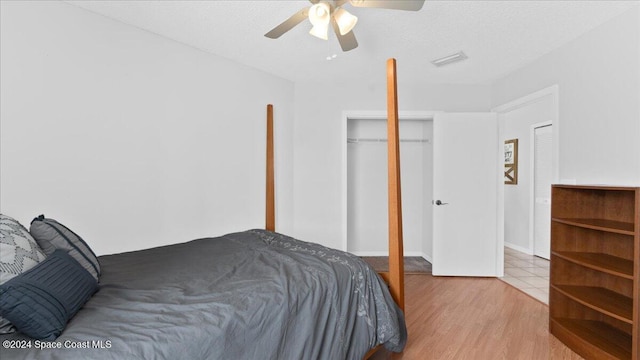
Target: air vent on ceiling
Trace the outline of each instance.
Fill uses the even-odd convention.
[[[450,55],[431,61],[432,64],[439,67],[446,65],[464,60],[468,58],[464,52],[460,51],[460,52]]]

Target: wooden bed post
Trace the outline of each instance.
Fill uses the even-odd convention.
[[[404,267],[402,221],[400,164],[398,111],[397,104],[397,91],[396,60],[392,58],[387,61],[387,132],[388,154],[388,208],[389,230],[389,272],[380,274],[384,280],[388,282],[391,295],[400,309],[404,312]],[[363,359],[370,359],[382,346],[378,345],[367,353]]]
[[[387,96],[388,122],[387,126],[388,148],[388,205],[389,227],[389,284],[391,294],[400,308],[404,311],[404,271],[401,191],[400,162],[399,135],[396,64],[396,60],[392,58],[387,61]]]
[[[267,121],[266,128],[267,126],[266,155],[266,222],[265,229],[269,231],[275,231],[275,190],[274,167],[274,141],[273,128],[273,104],[267,104]]]

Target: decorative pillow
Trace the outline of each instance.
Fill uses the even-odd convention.
[[[52,253],[57,249],[65,249],[75,259],[98,281],[101,271],[99,261],[94,253],[83,239],[65,226],[55,220],[46,218],[42,214],[31,221],[30,232],[47,256]]]
[[[91,296],[97,291],[98,287],[96,280],[73,258],[64,249],[59,249],[33,268],[17,276],[0,286],[0,313],[10,321],[22,333],[36,339],[50,341],[56,339],[64,329],[67,323],[82,307]]]
[[[12,218],[0,213],[0,284],[3,284],[18,275],[32,268],[40,262],[45,259],[45,255],[31,235],[19,222]],[[7,319],[0,317],[0,334],[14,333],[15,329]]]

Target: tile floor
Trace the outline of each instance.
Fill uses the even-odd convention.
[[[545,259],[524,253],[505,247],[504,255],[505,261],[504,270],[505,276],[500,279],[528,294],[543,303],[548,304],[549,292],[549,272],[550,262]]]

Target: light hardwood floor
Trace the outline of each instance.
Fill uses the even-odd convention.
[[[406,275],[405,282],[406,319],[409,337],[405,351],[401,354],[392,354],[383,349],[370,358],[374,360],[389,359],[471,359],[475,360],[494,359],[582,359],[549,333],[548,328],[548,306],[532,298],[500,280],[493,278],[469,278],[435,277],[428,275]]]

